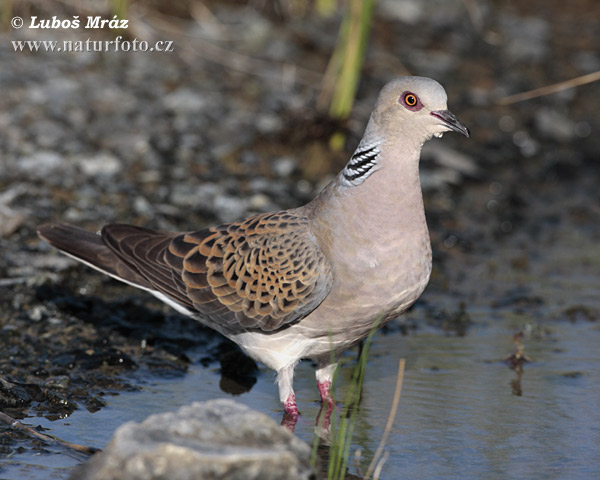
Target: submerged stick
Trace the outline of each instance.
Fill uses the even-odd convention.
[[[401,394],[405,365],[405,359],[401,358],[399,361],[397,380],[392,405],[386,426],[375,454],[368,468],[364,478],[367,480],[374,471],[380,471],[383,464],[383,462],[378,462],[381,456],[386,442],[391,430],[396,415]],[[385,462],[386,457],[381,459]]]
[[[77,444],[65,441],[53,436],[46,435],[37,431],[31,427],[24,424],[4,413],[0,411],[0,423],[3,423],[14,429],[20,430],[45,442],[49,444],[57,444],[75,451],[89,455],[96,453],[102,450],[94,447]]]

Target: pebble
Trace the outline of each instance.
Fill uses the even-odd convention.
[[[197,92],[195,92],[189,89],[179,89],[167,95],[163,98],[163,104],[165,105],[166,109],[179,114],[187,114],[200,113],[205,108],[207,104],[205,96]]]
[[[421,21],[425,14],[425,7],[424,3],[417,0],[381,0],[381,9],[389,18],[393,18],[410,25],[414,25]]]
[[[110,177],[116,174],[122,169],[122,165],[118,158],[108,153],[104,152],[91,156],[82,158],[77,162],[84,175],[94,177],[99,176]]]
[[[554,109],[543,107],[536,111],[534,119],[535,127],[538,133],[545,138],[560,142],[569,142],[576,136],[576,124],[566,116]]]
[[[297,164],[296,160],[292,157],[284,156],[286,157],[278,157],[272,161],[272,167],[275,174],[280,177],[289,177],[296,168]]]
[[[506,14],[501,16],[499,24],[504,42],[506,47],[501,51],[508,57],[509,61],[517,63],[532,62],[540,63],[548,59],[550,53],[551,27],[547,21],[538,17],[520,17]]]
[[[17,168],[32,177],[39,178],[43,178],[55,172],[64,169],[65,165],[61,156],[54,151],[40,150],[31,155],[20,159],[17,163]]]
[[[214,200],[214,213],[218,215],[219,219],[223,222],[231,222],[243,218],[248,210],[249,202],[247,199],[228,195],[218,195]]]

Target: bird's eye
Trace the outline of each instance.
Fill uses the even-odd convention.
[[[404,99],[405,103],[409,106],[415,106],[417,103],[417,98],[414,94],[410,93],[407,93],[404,97]]]
[[[416,111],[420,110],[423,106],[418,96],[411,92],[407,91],[400,96],[399,101],[404,107],[412,111]]]

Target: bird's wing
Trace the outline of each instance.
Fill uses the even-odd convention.
[[[116,275],[117,278],[149,290],[158,292],[188,309],[193,310],[193,305],[187,296],[185,287],[180,275],[171,268],[165,261],[165,252],[169,245],[180,233],[158,231],[130,225],[120,224],[110,224],[103,227],[100,234],[102,242],[119,264],[124,265],[128,268],[120,268],[124,275]],[[129,278],[128,272],[134,272],[136,278]],[[141,277],[145,282],[135,281]],[[108,268],[99,268],[107,272]]]
[[[319,305],[330,291],[333,281],[330,264],[318,245],[310,230],[307,218],[291,210],[253,216],[242,221],[209,228],[197,232],[177,234],[153,231],[125,225],[107,225],[102,231],[103,241],[117,256],[151,284],[152,288],[184,306],[205,315],[213,321],[229,328],[256,328],[266,331],[271,331],[304,317]]]

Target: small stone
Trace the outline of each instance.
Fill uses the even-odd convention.
[[[31,321],[37,322],[43,319],[47,312],[45,307],[41,306],[36,306],[30,310],[29,313],[29,317]]]
[[[66,391],[70,384],[70,379],[68,375],[57,375],[46,379],[43,383],[44,388],[49,388],[62,391]]]
[[[152,205],[145,197],[141,196],[137,196],[134,200],[133,205],[135,212],[141,215],[148,217],[152,217],[154,213],[154,209]]]
[[[449,147],[438,141],[432,141],[424,145],[422,157],[426,158],[430,158],[436,161],[440,165],[447,168],[461,172],[461,173],[473,176],[479,172],[479,168],[474,159],[467,155]]]
[[[163,100],[165,107],[169,110],[180,113],[196,113],[202,111],[206,106],[206,99],[198,93],[188,89],[179,89],[165,96]]]
[[[59,170],[64,167],[64,163],[62,157],[56,153],[51,151],[37,151],[30,156],[20,159],[17,163],[18,168],[22,171],[38,178],[42,178],[57,170]]]
[[[423,170],[421,173],[421,182],[422,188],[426,191],[436,190],[446,185],[455,185],[460,184],[465,176],[473,177],[479,175],[479,168],[471,157],[446,146],[440,142],[433,140],[424,145],[422,152],[422,158],[426,160],[432,160],[440,166],[430,170]]]
[[[101,153],[101,154],[80,160],[79,164],[83,173],[88,176],[104,176],[109,177],[114,175],[122,169],[121,162],[115,157],[107,153]]]
[[[273,160],[273,170],[277,176],[282,177],[286,177],[290,176],[295,169],[297,165],[295,159],[290,157],[281,157]]]
[[[380,3],[382,9],[388,17],[402,21],[404,23],[411,25],[415,25],[420,21],[421,21],[425,14],[425,4],[417,0],[385,0]]]
[[[24,212],[17,211],[9,207],[0,204],[0,238],[8,238],[18,230],[22,226],[27,222],[27,216]]]
[[[15,384],[1,378],[0,379],[0,409],[13,408],[21,408],[31,403],[31,397],[25,388],[21,385]]]
[[[248,205],[249,208],[254,211],[268,211],[269,207],[271,206],[271,202],[268,196],[262,193],[258,193],[251,196],[249,200]]]
[[[555,140],[559,142],[567,142],[573,139],[576,133],[576,127],[574,122],[564,115],[555,110],[547,108],[541,108],[536,112],[535,119],[535,126],[537,131],[546,138]]]
[[[573,62],[577,67],[580,70],[586,73],[591,73],[600,70],[600,56],[596,52],[590,51],[579,51],[574,54]]]
[[[547,21],[536,17],[523,18],[511,15],[506,15],[501,17],[500,26],[502,32],[502,36],[506,43],[505,52],[510,61],[517,62],[541,62],[547,59],[550,52],[551,26]]]
[[[282,121],[278,116],[274,115],[263,114],[258,116],[256,125],[258,130],[263,134],[272,133],[278,131],[282,129]]]
[[[215,205],[215,212],[223,222],[230,222],[238,220],[248,211],[248,200],[227,195],[221,195],[215,198],[214,207]]]

